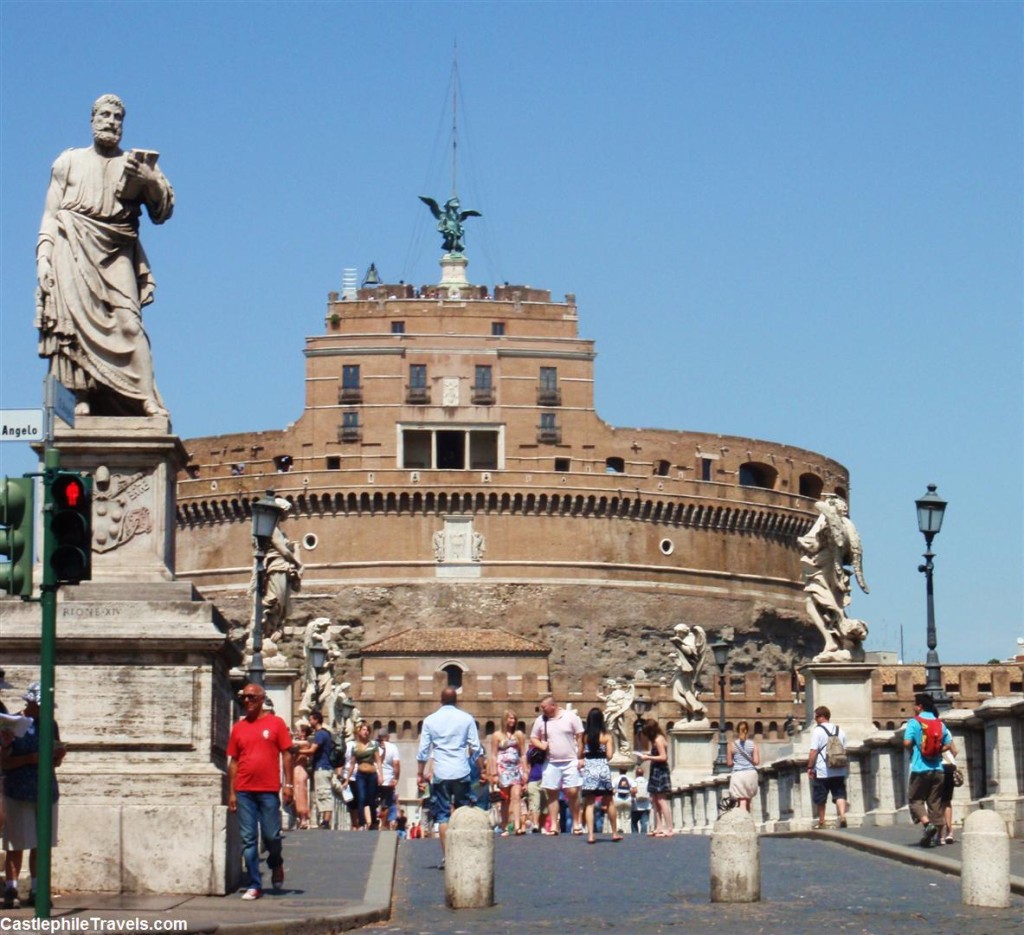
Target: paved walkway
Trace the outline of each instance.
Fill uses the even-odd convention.
[[[716,933],[801,932],[822,928],[865,933],[994,933],[1024,930],[1024,841],[1011,841],[1012,905],[1008,910],[977,909],[960,905],[959,868],[961,845],[922,850],[916,829],[904,824],[893,828],[865,828],[761,837],[762,901],[751,905],[710,904],[710,838],[694,836],[654,839],[628,835],[617,845],[606,836],[591,848],[576,836],[501,838],[496,840],[496,906],[488,910],[449,911],[444,905],[444,874],[437,866],[441,852],[437,840],[398,842],[394,833],[304,832],[288,834],[285,846],[287,880],[279,894],[268,890],[260,901],[244,902],[235,893],[227,897],[64,895],[54,899],[53,918],[73,919],[78,933],[156,931],[156,924],[185,923],[184,932],[306,935],[365,927],[372,933],[471,933],[596,932],[614,928],[639,933],[669,930]],[[6,920],[31,919],[32,909],[0,911],[0,932]]]

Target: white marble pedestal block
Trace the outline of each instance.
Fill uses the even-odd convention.
[[[188,460],[180,439],[171,434],[167,417],[107,417],[77,416],[75,429],[57,420],[56,445],[61,455],[61,469],[87,472],[93,477],[93,536],[92,581],[150,581],[173,580],[176,473]]]
[[[468,258],[459,254],[445,254],[440,261],[442,273],[440,288],[451,298],[458,298],[466,295],[470,286],[466,274],[466,269],[468,265]]]
[[[235,888],[241,871],[237,820],[226,808],[226,745],[233,714],[228,672],[239,656],[226,637],[226,624],[212,605],[198,598],[189,582],[149,581],[95,582],[60,589],[57,611],[56,721],[69,752],[57,774],[59,785],[59,844],[53,851],[54,892],[223,894]],[[0,602],[0,628],[7,679],[20,690],[39,676],[39,605],[4,600]]]
[[[831,724],[840,726],[845,733],[849,744],[855,746],[877,731],[872,718],[872,674],[878,666],[862,663],[819,663],[805,666],[801,671],[805,678],[806,696],[806,729],[794,743],[796,749],[808,749],[810,735],[815,725],[813,712],[816,707],[824,705],[831,710]]]
[[[711,728],[710,722],[706,720],[689,722],[673,727],[670,731],[670,743],[671,747],[670,760],[673,765],[671,775],[673,789],[685,786],[710,778],[713,773],[713,766],[717,753],[718,731]]]

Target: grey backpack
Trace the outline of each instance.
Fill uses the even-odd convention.
[[[824,749],[824,754],[827,767],[835,769],[848,767],[848,757],[845,746],[839,736],[839,727],[836,725],[834,734],[829,734],[827,742]]]

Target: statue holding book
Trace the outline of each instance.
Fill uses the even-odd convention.
[[[50,372],[76,394],[78,414],[166,416],[167,412],[155,384],[150,342],[143,326],[141,309],[154,300],[155,283],[137,233],[143,206],[154,223],[160,224],[171,218],[174,202],[173,189],[157,165],[159,154],[150,150],[121,151],[120,145],[125,109],[119,97],[104,94],[94,103],[91,116],[93,146],[66,150],[54,162],[36,250],[38,283],[35,322],[39,332],[39,354],[50,360]]]

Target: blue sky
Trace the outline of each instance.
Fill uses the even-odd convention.
[[[914,501],[932,481],[951,505],[935,547],[939,654],[944,663],[1008,657],[1024,632],[1022,234],[1022,5],[1018,3],[399,3],[92,3],[3,0],[0,17],[0,409],[39,406],[43,371],[32,328],[35,242],[50,165],[62,148],[89,144],[89,105],[99,93],[117,92],[127,103],[125,145],[157,149],[178,201],[172,221],[142,232],[157,280],[157,301],[145,312],[160,387],[181,437],[284,427],[302,413],[305,335],[321,333],[327,292],[340,289],[343,268],[376,265],[389,281],[436,282],[439,242],[418,195],[447,196],[452,47],[459,47],[460,196],[486,216],[468,223],[469,278],[491,284],[506,280],[578,295],[582,334],[597,341],[597,411],[611,424],[714,431],[793,443],[834,457],[851,469],[851,514],[863,537],[870,595],[857,595],[850,611],[872,625],[868,648],[898,649],[901,625],[908,662],[925,657],[925,600]],[[0,444],[0,471],[13,475],[32,468],[25,446]]]

